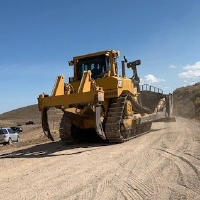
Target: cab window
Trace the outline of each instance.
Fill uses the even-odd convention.
[[[103,76],[104,72],[106,72],[110,70],[110,66],[109,57],[108,57],[105,55],[100,55],[102,56],[97,56],[86,58],[85,58],[78,60],[78,79],[81,80],[84,71],[86,71],[91,70],[92,74],[92,78],[94,79],[99,78]]]

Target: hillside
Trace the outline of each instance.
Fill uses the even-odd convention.
[[[194,101],[198,98],[196,97],[200,97],[200,83],[196,83],[196,84],[190,86],[182,87],[177,89],[173,92],[174,106],[174,115],[189,118],[200,118],[200,101],[198,104]]]
[[[200,83],[196,83],[195,85],[183,87],[177,89],[173,92],[174,102],[174,115],[183,117],[192,118],[199,118],[200,114],[200,104],[198,105],[195,104],[196,97],[200,97]],[[7,126],[20,124],[24,124],[28,121],[32,121],[37,124],[41,124],[41,114],[37,106],[38,105],[30,105],[32,106],[28,106],[20,108],[4,113],[0,115],[0,126]],[[59,123],[62,116],[62,111],[58,109],[53,108],[49,110],[49,122],[52,123]]]
[[[37,124],[40,124],[41,122],[41,114],[37,106],[38,105],[30,105],[32,106],[28,106],[20,108],[4,113],[0,115],[0,125],[3,126],[20,124],[24,124],[28,121],[32,121]],[[57,109],[54,108],[50,109],[48,113],[49,115],[49,119],[50,121],[54,121],[56,122],[60,120],[62,115],[62,111],[58,109]]]

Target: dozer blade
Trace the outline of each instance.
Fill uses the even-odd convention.
[[[164,123],[165,121],[166,123],[169,122],[176,122],[176,118],[174,117],[167,117],[164,119]]]
[[[143,101],[144,105],[145,105],[150,102],[150,105],[153,104],[157,103],[156,108],[155,106],[154,112],[142,117],[141,119],[141,123],[152,122],[176,122],[176,119],[173,115],[172,117],[173,107],[173,98],[172,94],[166,95],[159,94],[152,92],[148,94],[150,95],[148,97],[147,93],[146,96],[143,97]],[[140,109],[139,112],[142,112],[142,109]],[[144,92],[143,95],[145,94]],[[152,95],[152,98],[149,97],[151,97]]]
[[[46,108],[45,108],[41,111],[42,121],[42,126],[44,134],[52,141],[54,141],[54,139],[50,131],[49,125],[48,122],[48,117],[47,113],[48,109]]]
[[[165,113],[164,117],[159,118],[161,119],[155,120],[158,122],[163,122],[167,123],[172,122],[176,122],[176,119],[173,115],[172,117],[173,107],[173,99],[172,94],[168,94],[170,95],[166,95],[165,100],[166,102],[164,103],[166,103],[164,111]],[[157,113],[159,113],[158,111]]]
[[[176,118],[174,117],[164,117],[166,118],[161,118],[155,121],[156,122],[166,122],[164,123],[176,122]]]

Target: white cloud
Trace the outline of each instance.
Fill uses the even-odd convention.
[[[186,71],[179,73],[179,77],[181,78],[192,79],[200,78],[200,62],[197,62],[193,65],[187,65],[182,68]]]
[[[175,69],[176,67],[177,66],[171,65],[170,64],[169,68]]]
[[[145,84],[149,84],[161,82],[166,81],[163,79],[158,78],[151,74],[149,74],[145,76],[143,80],[142,78],[141,81],[143,84],[147,83]]]
[[[188,65],[184,67],[183,68],[183,69],[190,70],[196,70],[200,69],[200,62],[197,62],[193,65]]]
[[[190,70],[180,73],[179,74],[180,79],[181,78],[185,78],[190,79],[191,78],[195,78],[195,79],[200,77],[200,70]]]

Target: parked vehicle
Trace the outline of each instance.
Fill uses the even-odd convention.
[[[18,126],[12,126],[14,127],[10,127],[14,132],[18,132],[18,133],[23,131],[23,128]]]
[[[29,121],[24,124],[28,125],[33,125],[35,123],[33,121]]]
[[[0,128],[0,144],[5,144],[3,145],[9,144],[9,145],[13,143],[11,142],[19,142],[19,136],[17,132],[12,130],[11,128]]]

